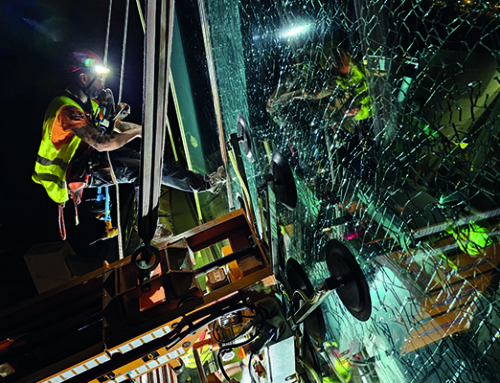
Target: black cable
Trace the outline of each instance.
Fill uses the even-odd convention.
[[[252,383],[257,383],[257,382],[252,373],[252,361],[255,355],[254,353],[251,353],[249,360],[248,370],[250,378]]]
[[[239,337],[245,334],[249,331],[255,326],[253,325],[245,329],[245,326],[248,324],[252,324],[252,321],[250,321],[246,323],[246,324],[242,326],[242,328],[239,333],[228,340],[222,340],[217,338],[217,332],[215,328],[215,323],[214,325],[213,336],[216,341],[221,344],[229,343],[235,340]]]
[[[244,305],[237,305],[240,306],[236,309],[227,308],[228,312],[226,312],[221,315],[220,316],[220,312],[216,314],[212,314],[207,317],[199,322],[195,325],[192,323],[187,323],[183,325],[182,320],[176,328],[179,328],[178,332],[177,337],[172,339],[170,343],[163,346],[167,349],[169,349],[177,344],[189,334],[193,333],[206,326],[218,319],[233,312],[239,311],[248,306]],[[188,326],[188,329],[183,332],[180,331],[184,326]],[[173,335],[176,334],[169,333]]]
[[[213,307],[207,307],[189,315],[183,317],[176,329],[163,336],[142,345],[124,354],[120,354],[108,361],[68,379],[66,383],[86,383],[99,377],[107,374],[118,368],[126,365],[164,346],[167,351],[182,340],[188,335],[211,323],[217,319],[233,312],[238,312],[245,308],[255,309],[252,304],[244,303],[231,303],[220,309],[216,309],[221,306],[217,304]],[[194,325],[193,320],[198,320],[199,317],[213,310],[217,310],[217,314],[209,314]],[[186,326],[187,330],[181,331]],[[190,317],[194,317],[192,321]]]
[[[229,382],[230,380],[230,378],[224,368],[221,357],[221,349],[219,349],[217,353],[217,362],[219,369],[222,373],[225,379]]]
[[[251,342],[256,338],[259,333],[259,332],[256,331],[250,338],[242,342],[235,344],[225,346],[220,348],[217,353],[217,360],[218,366],[224,376],[227,380],[229,383],[230,379],[230,378],[227,374],[224,367],[222,362],[221,355],[222,351],[229,349],[236,348],[246,345]]]

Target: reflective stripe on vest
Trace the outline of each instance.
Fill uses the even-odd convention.
[[[42,165],[47,166],[51,165],[55,165],[60,167],[66,170],[66,169],[69,164],[60,158],[56,158],[52,160],[43,157],[39,155],[38,155],[36,161]]]

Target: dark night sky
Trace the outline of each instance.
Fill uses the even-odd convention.
[[[0,4],[0,34],[1,90],[2,141],[3,147],[1,161],[3,165],[1,195],[0,250],[19,247],[23,250],[33,244],[59,240],[57,221],[57,205],[49,199],[42,187],[32,182],[31,176],[39,143],[44,112],[50,98],[62,91],[64,86],[57,76],[61,58],[69,47],[83,47],[95,50],[99,55],[104,53],[109,2],[102,0],[3,0]],[[132,112],[129,121],[140,123],[142,114],[142,91],[143,35],[135,2],[130,0],[130,11],[126,63],[124,74],[123,100],[131,104]],[[107,83],[117,98],[123,34],[125,0],[114,0],[113,5],[108,62],[115,71]],[[67,226],[72,224],[72,204],[68,203],[66,208]],[[68,227],[69,235],[85,235],[84,227],[76,229]]]

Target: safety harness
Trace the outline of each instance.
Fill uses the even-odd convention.
[[[67,90],[63,95],[77,103],[90,118],[90,123],[96,127],[102,134],[110,134],[113,126],[110,122],[115,111],[113,95],[111,89],[104,89],[99,93],[98,98],[99,106],[94,110],[89,94],[89,86],[81,89],[87,94],[87,103],[84,103],[78,98]],[[81,155],[85,162],[73,167],[74,163],[70,164],[66,172],[66,182],[68,194],[74,205],[75,221],[75,225],[79,225],[78,210],[78,205],[81,203],[84,189],[90,185],[92,170],[92,162],[90,154],[93,149],[89,148]],[[66,231],[64,217],[64,212],[65,202],[58,203],[58,223],[60,236],[62,240],[66,240]],[[108,212],[106,210],[106,233],[115,231],[112,227]],[[106,188],[106,206],[109,206],[109,195]]]

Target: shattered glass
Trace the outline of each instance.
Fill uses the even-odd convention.
[[[278,202],[276,214],[286,256],[299,260],[315,287],[328,276],[324,251],[326,242],[332,238],[342,241],[355,255],[368,281],[373,305],[372,317],[366,322],[359,322],[350,315],[334,293],[321,305],[327,332],[322,348],[335,350],[338,361],[347,362],[352,381],[385,382],[498,382],[500,318],[498,291],[500,253],[497,249],[499,214],[499,109],[500,7],[491,1],[386,1],[266,0],[207,0],[202,3],[206,35],[226,139],[237,132],[237,114],[244,116],[251,131],[254,163],[242,158],[255,216],[259,217],[261,186],[270,170],[270,154],[277,149],[288,160],[293,172],[298,193],[297,207],[291,211]],[[230,201],[236,207],[245,190],[231,165]],[[322,378],[334,375],[325,369]]]

